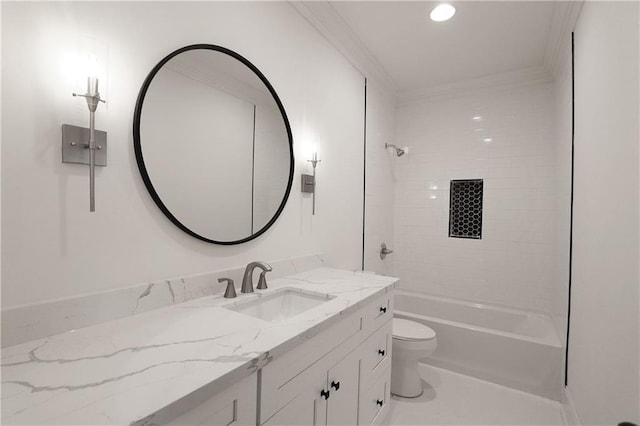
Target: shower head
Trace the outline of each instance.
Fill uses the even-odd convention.
[[[393,148],[395,152],[397,157],[400,157],[405,154],[406,150],[404,149],[399,148],[392,144],[385,143],[385,148]]]

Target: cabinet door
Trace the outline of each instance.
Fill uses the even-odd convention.
[[[360,359],[361,351],[358,348],[332,367],[328,372],[328,386],[330,390],[330,396],[327,402],[327,425],[354,425],[358,424],[358,399],[359,389]]]
[[[288,403],[262,425],[265,426],[299,426],[303,425],[316,426],[323,426],[326,424],[327,402],[322,392],[326,392],[326,376],[315,380],[310,387]],[[330,391],[329,396],[333,396]]]

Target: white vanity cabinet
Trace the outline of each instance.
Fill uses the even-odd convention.
[[[378,296],[357,311],[344,317],[340,321],[266,366],[260,371],[259,398],[259,424],[264,425],[360,425],[379,424],[388,410],[390,388],[392,295],[390,289],[384,295]]]

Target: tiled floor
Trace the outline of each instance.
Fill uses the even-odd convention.
[[[560,403],[544,398],[445,370],[421,364],[420,372],[425,390],[423,395],[414,399],[392,397],[390,413],[385,423],[393,426],[398,425],[564,425]]]

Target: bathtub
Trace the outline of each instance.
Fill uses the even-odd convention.
[[[420,362],[443,368],[559,401],[562,387],[563,352],[561,343],[550,318],[541,314],[427,295],[398,289],[394,293],[394,316],[421,322],[437,332],[438,347],[434,353]]]

